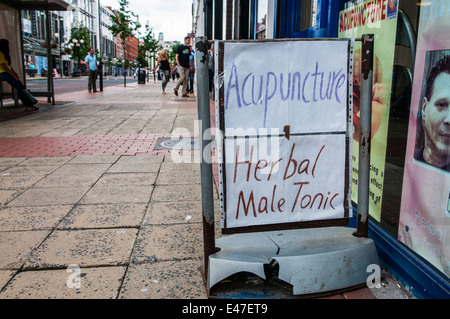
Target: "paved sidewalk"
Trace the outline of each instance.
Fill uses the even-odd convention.
[[[65,105],[47,106],[36,112],[0,122],[0,299],[23,298],[116,298],[121,299],[162,298],[207,298],[200,271],[203,259],[202,216],[200,182],[200,167],[198,163],[173,163],[171,151],[156,148],[158,139],[170,137],[174,129],[182,128],[194,135],[194,122],[197,118],[197,106],[195,98],[179,98],[170,93],[162,96],[159,82],[142,85],[108,88],[102,93],[73,92],[71,96],[57,96],[56,100],[79,101]],[[337,294],[331,298],[374,298],[367,288],[344,294]],[[216,237],[220,236],[218,198],[216,192]],[[166,92],[171,92],[172,82]]]
[[[159,83],[108,88],[102,93],[75,92],[70,96],[57,96],[56,100],[79,100],[71,105],[42,107],[40,111],[0,123],[0,278],[1,298],[206,298],[200,271],[203,253],[199,164],[172,164],[170,152],[153,150],[158,137],[169,136],[174,127],[185,127],[193,133],[193,121],[198,117],[195,98],[177,98],[172,94],[162,95]],[[71,280],[81,270],[80,284]]]

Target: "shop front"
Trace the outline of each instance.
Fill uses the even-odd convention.
[[[205,25],[216,25],[223,15],[224,24],[221,29],[215,27],[204,32],[209,38],[233,40],[269,38],[361,38],[362,34],[374,34],[374,56],[370,168],[369,215],[369,237],[375,241],[382,266],[389,272],[416,298],[450,298],[450,292],[450,236],[450,137],[450,121],[447,117],[450,98],[450,71],[448,67],[450,56],[450,3],[446,0],[413,1],[397,0],[333,1],[329,0],[239,0],[218,2],[219,6],[206,15]],[[351,173],[353,217],[358,213],[358,175],[359,87],[361,50],[356,40],[354,50],[352,117],[354,130]],[[356,227],[356,217],[350,219],[349,226]]]
[[[371,140],[369,210],[370,217],[369,236],[375,241],[382,265],[417,298],[449,298],[450,252],[448,233],[450,233],[450,176],[448,172],[450,165],[450,141],[446,132],[450,124],[447,119],[450,97],[450,43],[448,36],[450,29],[450,6],[448,1],[438,0],[422,2],[401,1],[340,1],[339,7],[332,7],[328,1],[318,0],[316,4],[316,25],[296,33],[295,18],[290,25],[284,25],[278,34],[283,36],[360,38],[362,34],[374,34],[374,61]],[[360,56],[361,49],[356,41],[354,50],[353,87],[353,124],[354,128],[352,164],[352,199],[355,216],[358,209],[358,156]],[[292,5],[296,16],[295,7],[300,1],[278,1],[279,9]]]

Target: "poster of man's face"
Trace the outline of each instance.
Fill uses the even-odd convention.
[[[428,51],[426,57],[424,76],[424,84],[422,88],[421,100],[421,104],[419,108],[418,125],[414,158],[422,162],[426,163],[443,170],[450,171],[450,50],[443,50],[439,51]]]

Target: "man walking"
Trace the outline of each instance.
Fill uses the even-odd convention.
[[[190,37],[184,37],[184,46],[183,44],[178,47],[176,55],[176,60],[180,77],[174,89],[175,96],[178,96],[178,89],[181,84],[183,85],[182,93],[182,97],[190,97],[187,93],[187,89],[190,69],[190,62],[189,58],[191,53],[191,49],[189,45],[190,41]]]
[[[87,66],[88,74],[88,90],[90,93],[92,89],[93,92],[97,92],[96,86],[96,82],[98,73],[97,66],[97,59],[95,55],[94,54],[94,50],[95,49],[91,48],[88,55],[86,56],[85,61]]]

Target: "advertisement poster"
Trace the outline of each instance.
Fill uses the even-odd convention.
[[[47,57],[40,56],[36,56],[35,59],[35,64],[37,71],[38,74],[41,74],[42,69],[47,69],[47,64],[48,60]]]
[[[223,156],[219,170],[224,172],[224,186],[221,191],[225,204],[222,213],[222,228],[237,228],[264,225],[275,225],[307,221],[343,219],[349,217],[350,197],[350,179],[349,166],[351,133],[348,129],[350,125],[348,78],[350,42],[346,40],[329,40],[254,42],[225,42],[223,53],[223,120],[218,120],[224,133]]]
[[[379,1],[367,0],[340,12],[338,34],[339,38],[360,38],[364,34],[374,34],[374,70],[372,100],[371,155],[369,201],[369,213],[376,220],[380,222],[383,187],[390,101],[397,22],[398,1],[378,0]],[[352,201],[357,203],[358,185],[359,130],[359,103],[361,42],[355,42],[353,81],[353,127],[354,125],[352,160]]]
[[[417,47],[411,104],[402,198],[398,236],[399,240],[432,264],[449,278],[450,272],[449,265],[450,251],[450,104],[450,25],[450,6],[447,0],[427,1],[427,5],[421,6],[420,13]]]

